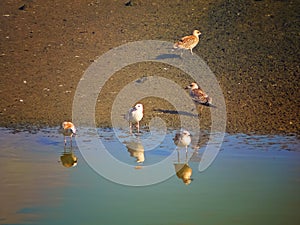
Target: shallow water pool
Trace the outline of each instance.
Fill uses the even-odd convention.
[[[99,130],[99,137],[115,158],[127,165],[132,166],[132,176],[144,170],[149,166],[162,161],[171,155],[173,164],[169,167],[174,169],[173,176],[156,184],[137,187],[119,184],[105,178],[94,171],[82,157],[81,151],[75,142],[71,148],[69,141],[64,148],[63,138],[53,129],[46,129],[32,133],[24,131],[20,132],[0,128],[0,141],[1,145],[0,158],[0,197],[1,201],[0,214],[0,224],[92,224],[154,225],[243,224],[299,224],[300,220],[299,210],[300,202],[300,140],[295,136],[260,136],[240,134],[234,135],[226,134],[220,151],[213,163],[204,172],[199,172],[198,168],[205,145],[196,150],[189,147],[187,155],[184,149],[176,150],[172,140],[174,132],[170,130],[160,145],[147,152],[147,147],[138,142],[129,142],[133,139],[124,131],[124,136],[127,141],[121,142],[114,135],[112,130],[108,129]],[[183,177],[183,172],[178,170],[178,164],[191,175],[187,182]],[[135,151],[142,148],[146,151]],[[118,167],[114,170],[121,173]],[[172,155],[173,150],[176,154]]]

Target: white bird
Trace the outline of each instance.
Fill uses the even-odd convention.
[[[138,134],[139,132],[139,122],[142,120],[143,116],[143,105],[139,103],[140,104],[136,104],[133,108],[130,108],[127,115],[126,114],[126,119],[127,119],[129,123],[130,133],[132,132],[132,124],[134,123],[138,124],[136,126],[138,130]]]
[[[62,125],[61,133],[64,135],[64,142],[66,146],[66,137],[69,136],[70,138],[71,144],[72,146],[72,137],[75,133],[76,135],[76,128],[72,122],[63,122]]]
[[[181,40],[177,42],[172,46],[175,48],[185,49],[190,50],[192,55],[193,55],[192,49],[199,43],[199,37],[201,34],[202,33],[198,30],[194,30],[193,33],[193,35],[186,36],[182,38],[181,39]]]
[[[187,153],[187,149],[191,142],[191,135],[188,131],[184,130],[183,129],[180,133],[176,133],[175,137],[173,139],[174,143],[179,147],[185,147]]]
[[[209,97],[197,84],[193,82],[188,86],[184,89],[190,89],[190,91],[189,93],[193,101],[197,104],[213,107],[217,108],[215,107],[217,106],[212,105],[212,98]]]

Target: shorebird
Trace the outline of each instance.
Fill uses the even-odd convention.
[[[173,139],[174,143],[179,147],[185,147],[187,153],[187,149],[191,142],[191,135],[188,131],[184,130],[183,129],[180,133],[176,133],[175,137]]]
[[[76,129],[73,123],[71,122],[64,122],[62,123],[62,127],[61,131],[64,136],[64,143],[66,146],[66,137],[69,136],[70,138],[71,144],[72,146],[72,137],[75,133],[76,135]]]
[[[175,48],[185,49],[190,50],[192,55],[193,55],[193,53],[192,49],[197,45],[199,41],[199,37],[201,34],[202,33],[198,30],[194,30],[193,33],[193,35],[186,36],[182,38],[181,39],[181,40],[177,42],[172,46]]]
[[[209,97],[197,84],[193,82],[188,86],[184,89],[190,89],[190,91],[189,93],[193,101],[197,104],[204,105],[204,106],[208,106],[216,108],[216,106],[212,105],[212,98]]]
[[[143,105],[139,103],[140,104],[136,104],[133,108],[130,108],[127,115],[126,114],[126,118],[129,122],[130,133],[132,133],[132,123],[137,123],[136,127],[137,127],[139,134],[139,123],[143,117]]]

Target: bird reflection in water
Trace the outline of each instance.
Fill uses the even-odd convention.
[[[136,161],[139,165],[135,167],[136,169],[140,169],[142,168],[140,164],[144,162],[145,161],[144,146],[142,144],[139,140],[132,140],[130,141],[125,143],[127,149],[130,154],[130,156],[136,159]]]
[[[67,168],[74,167],[77,165],[78,160],[76,156],[73,152],[73,148],[72,147],[68,148],[65,145],[64,147],[64,151],[60,157],[60,161],[63,166]]]
[[[188,164],[188,146],[190,145],[191,141],[191,135],[188,131],[184,130],[183,130],[179,132],[181,133],[176,133],[174,138],[173,139],[174,142],[177,147],[176,146],[177,154],[177,161],[178,162],[174,163],[176,174],[179,179],[182,179],[185,184],[188,185],[190,184],[192,180],[191,178],[192,174],[192,170],[190,166]],[[181,162],[180,157],[180,148],[185,148],[185,158],[183,161],[185,162]]]
[[[187,185],[189,185],[192,181],[193,179],[191,178],[192,174],[192,169],[188,164],[188,152],[185,152],[185,158],[184,162],[181,162],[180,157],[180,152],[177,148],[177,162],[175,163],[174,164],[176,174],[179,179],[182,179],[183,183]]]

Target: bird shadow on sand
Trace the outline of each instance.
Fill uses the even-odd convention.
[[[181,115],[193,117],[198,117],[198,114],[194,114],[189,112],[183,111],[172,110],[162,109],[154,109],[154,111],[163,113],[177,115]]]
[[[160,60],[169,59],[173,59],[177,58],[181,59],[181,56],[176,54],[160,54],[162,55],[157,55],[159,56],[155,57],[155,60]]]

